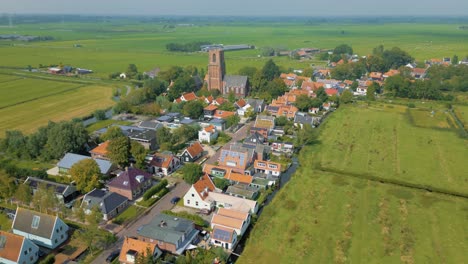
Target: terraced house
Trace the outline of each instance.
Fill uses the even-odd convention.
[[[10,233],[4,231],[0,231],[0,263],[5,264],[32,264],[37,262],[38,258],[39,247],[30,240],[22,236]]]

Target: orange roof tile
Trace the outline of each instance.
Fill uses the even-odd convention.
[[[224,103],[225,102],[227,101],[222,97],[219,97],[215,99],[216,103],[220,105]]]
[[[253,177],[248,175],[241,174],[239,173],[232,172],[230,173],[225,173],[227,174],[223,177],[226,179],[236,182],[249,184],[252,183]]]
[[[329,96],[338,94],[338,90],[334,88],[329,88],[331,89],[325,89],[325,91]]]
[[[213,111],[218,109],[218,107],[216,105],[212,104],[208,105],[208,106],[204,108],[204,110]]]
[[[210,177],[205,173],[193,186],[202,199],[204,199],[208,196],[208,192],[211,192],[215,190],[216,188]]]
[[[209,133],[213,133],[215,131],[216,127],[213,125],[209,125],[209,126],[204,128],[205,131]]]
[[[221,110],[216,110],[216,111],[214,115],[215,118],[218,118],[225,119],[236,114],[236,112],[227,111]]]
[[[194,157],[198,155],[203,152],[203,148],[199,142],[196,142],[192,144],[187,148],[187,150],[191,157]]]
[[[221,215],[215,214],[212,219],[211,223],[215,225],[220,225],[237,229],[241,229],[244,221],[239,219],[229,217]]]
[[[245,212],[235,211],[237,210],[223,208],[219,208],[217,214],[241,220],[245,220],[248,219],[249,215],[249,213]]]
[[[96,154],[98,155],[102,155],[104,156],[108,154],[107,148],[110,142],[109,140],[106,141],[100,144],[95,148],[90,151],[90,153]]]
[[[127,258],[126,256],[128,251],[132,250],[138,252],[138,254],[141,254],[146,255],[148,248],[153,255],[156,246],[155,244],[131,238],[126,237],[124,240],[121,251],[120,250],[119,261],[120,261],[124,263],[129,263],[127,262]]]
[[[18,261],[19,256],[22,248],[24,237],[14,234],[3,231],[0,231],[0,235],[5,237],[6,239],[5,244],[3,248],[0,248],[0,258],[3,258],[14,262]]]
[[[185,100],[186,101],[190,101],[194,100],[198,98],[194,92],[190,92],[188,93],[184,93],[181,97],[182,99],[182,96]]]
[[[174,159],[174,156],[171,154],[166,154],[156,153],[153,157],[152,161],[150,163],[155,166],[157,167],[164,168],[169,168],[170,165],[172,160]]]

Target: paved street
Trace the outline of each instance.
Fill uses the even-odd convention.
[[[106,263],[106,259],[109,254],[113,251],[121,248],[123,241],[124,237],[127,236],[131,237],[137,235],[137,229],[141,226],[147,224],[157,215],[162,211],[166,210],[170,210],[174,205],[170,202],[173,197],[177,196],[182,198],[189,189],[190,185],[182,181],[177,184],[174,189],[160,200],[154,206],[147,214],[142,216],[136,221],[126,227],[116,234],[118,238],[118,240],[114,245],[107,249],[102,252],[92,263],[95,264],[99,264]]]
[[[230,144],[237,142],[246,138],[248,134],[250,129],[251,123],[246,123],[244,126],[233,134],[229,134],[232,138],[231,140],[216,152],[216,154],[209,158],[206,162],[206,164],[212,164],[218,161],[219,156],[221,152],[221,149],[226,149],[228,148]]]

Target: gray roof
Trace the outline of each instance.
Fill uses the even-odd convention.
[[[159,214],[148,224],[143,226],[142,228],[138,233],[139,235],[153,239],[177,245],[177,241],[182,240],[183,235],[187,238],[192,231],[195,231],[193,222],[189,220],[182,218],[171,216],[164,214]]]
[[[248,78],[247,76],[233,75],[225,75],[224,80],[226,88],[227,87],[246,87],[247,85]]]
[[[91,159],[91,157],[72,153],[68,153],[59,161],[58,166],[60,168],[70,169],[74,164],[82,160],[87,159]],[[102,174],[108,174],[113,164],[109,161],[100,159],[94,159],[98,165],[100,169]]]
[[[124,203],[129,200],[123,196],[113,192],[108,192],[99,189],[95,189],[85,195],[83,201],[87,201],[86,209],[91,209],[96,205],[100,207],[102,213],[105,214],[111,212]]]
[[[252,107],[255,109],[264,104],[264,100],[262,99],[247,99],[247,103]]]
[[[71,195],[77,191],[76,187],[72,185],[68,185],[54,182],[37,178],[33,177],[29,177],[25,180],[24,184],[28,184],[31,188],[36,189],[40,184],[44,184],[47,188],[53,188],[54,192],[58,194],[60,194],[65,197]]]
[[[241,184],[234,184],[236,185],[229,186],[226,191],[226,193],[235,195],[242,196],[248,199],[253,199],[257,196],[258,192],[258,191],[256,188]]]
[[[301,112],[297,112],[294,119],[294,123],[307,124],[311,124],[309,125],[314,126],[316,119],[315,118],[311,116],[306,113]]]
[[[52,235],[56,221],[63,221],[56,216],[49,215],[37,212],[22,208],[17,208],[15,219],[13,224],[12,229],[18,230],[26,233],[38,236],[43,238],[50,239]],[[37,228],[33,228],[32,223],[33,225],[33,218],[35,217],[39,219]]]
[[[180,124],[184,124],[188,125],[192,124],[196,122],[197,121],[190,118],[185,118],[181,120],[180,119]]]
[[[140,130],[133,130],[127,131],[127,136],[131,139],[141,140],[146,141],[150,141],[156,138],[156,134],[154,130],[150,130],[146,129],[142,131]]]
[[[163,116],[162,116],[156,119],[159,121],[162,122],[171,122],[175,119],[174,118],[173,116],[165,115]]]
[[[138,127],[147,129],[156,130],[162,127],[163,127],[163,125],[157,122],[153,121],[142,121],[138,126]]]

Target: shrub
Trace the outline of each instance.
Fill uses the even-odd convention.
[[[161,191],[162,189],[166,187],[168,183],[166,179],[164,179],[156,185],[154,186],[144,193],[143,198],[144,200],[148,200],[149,199],[154,195]]]
[[[410,108],[415,108],[416,107],[414,103],[409,103],[408,106]]]

